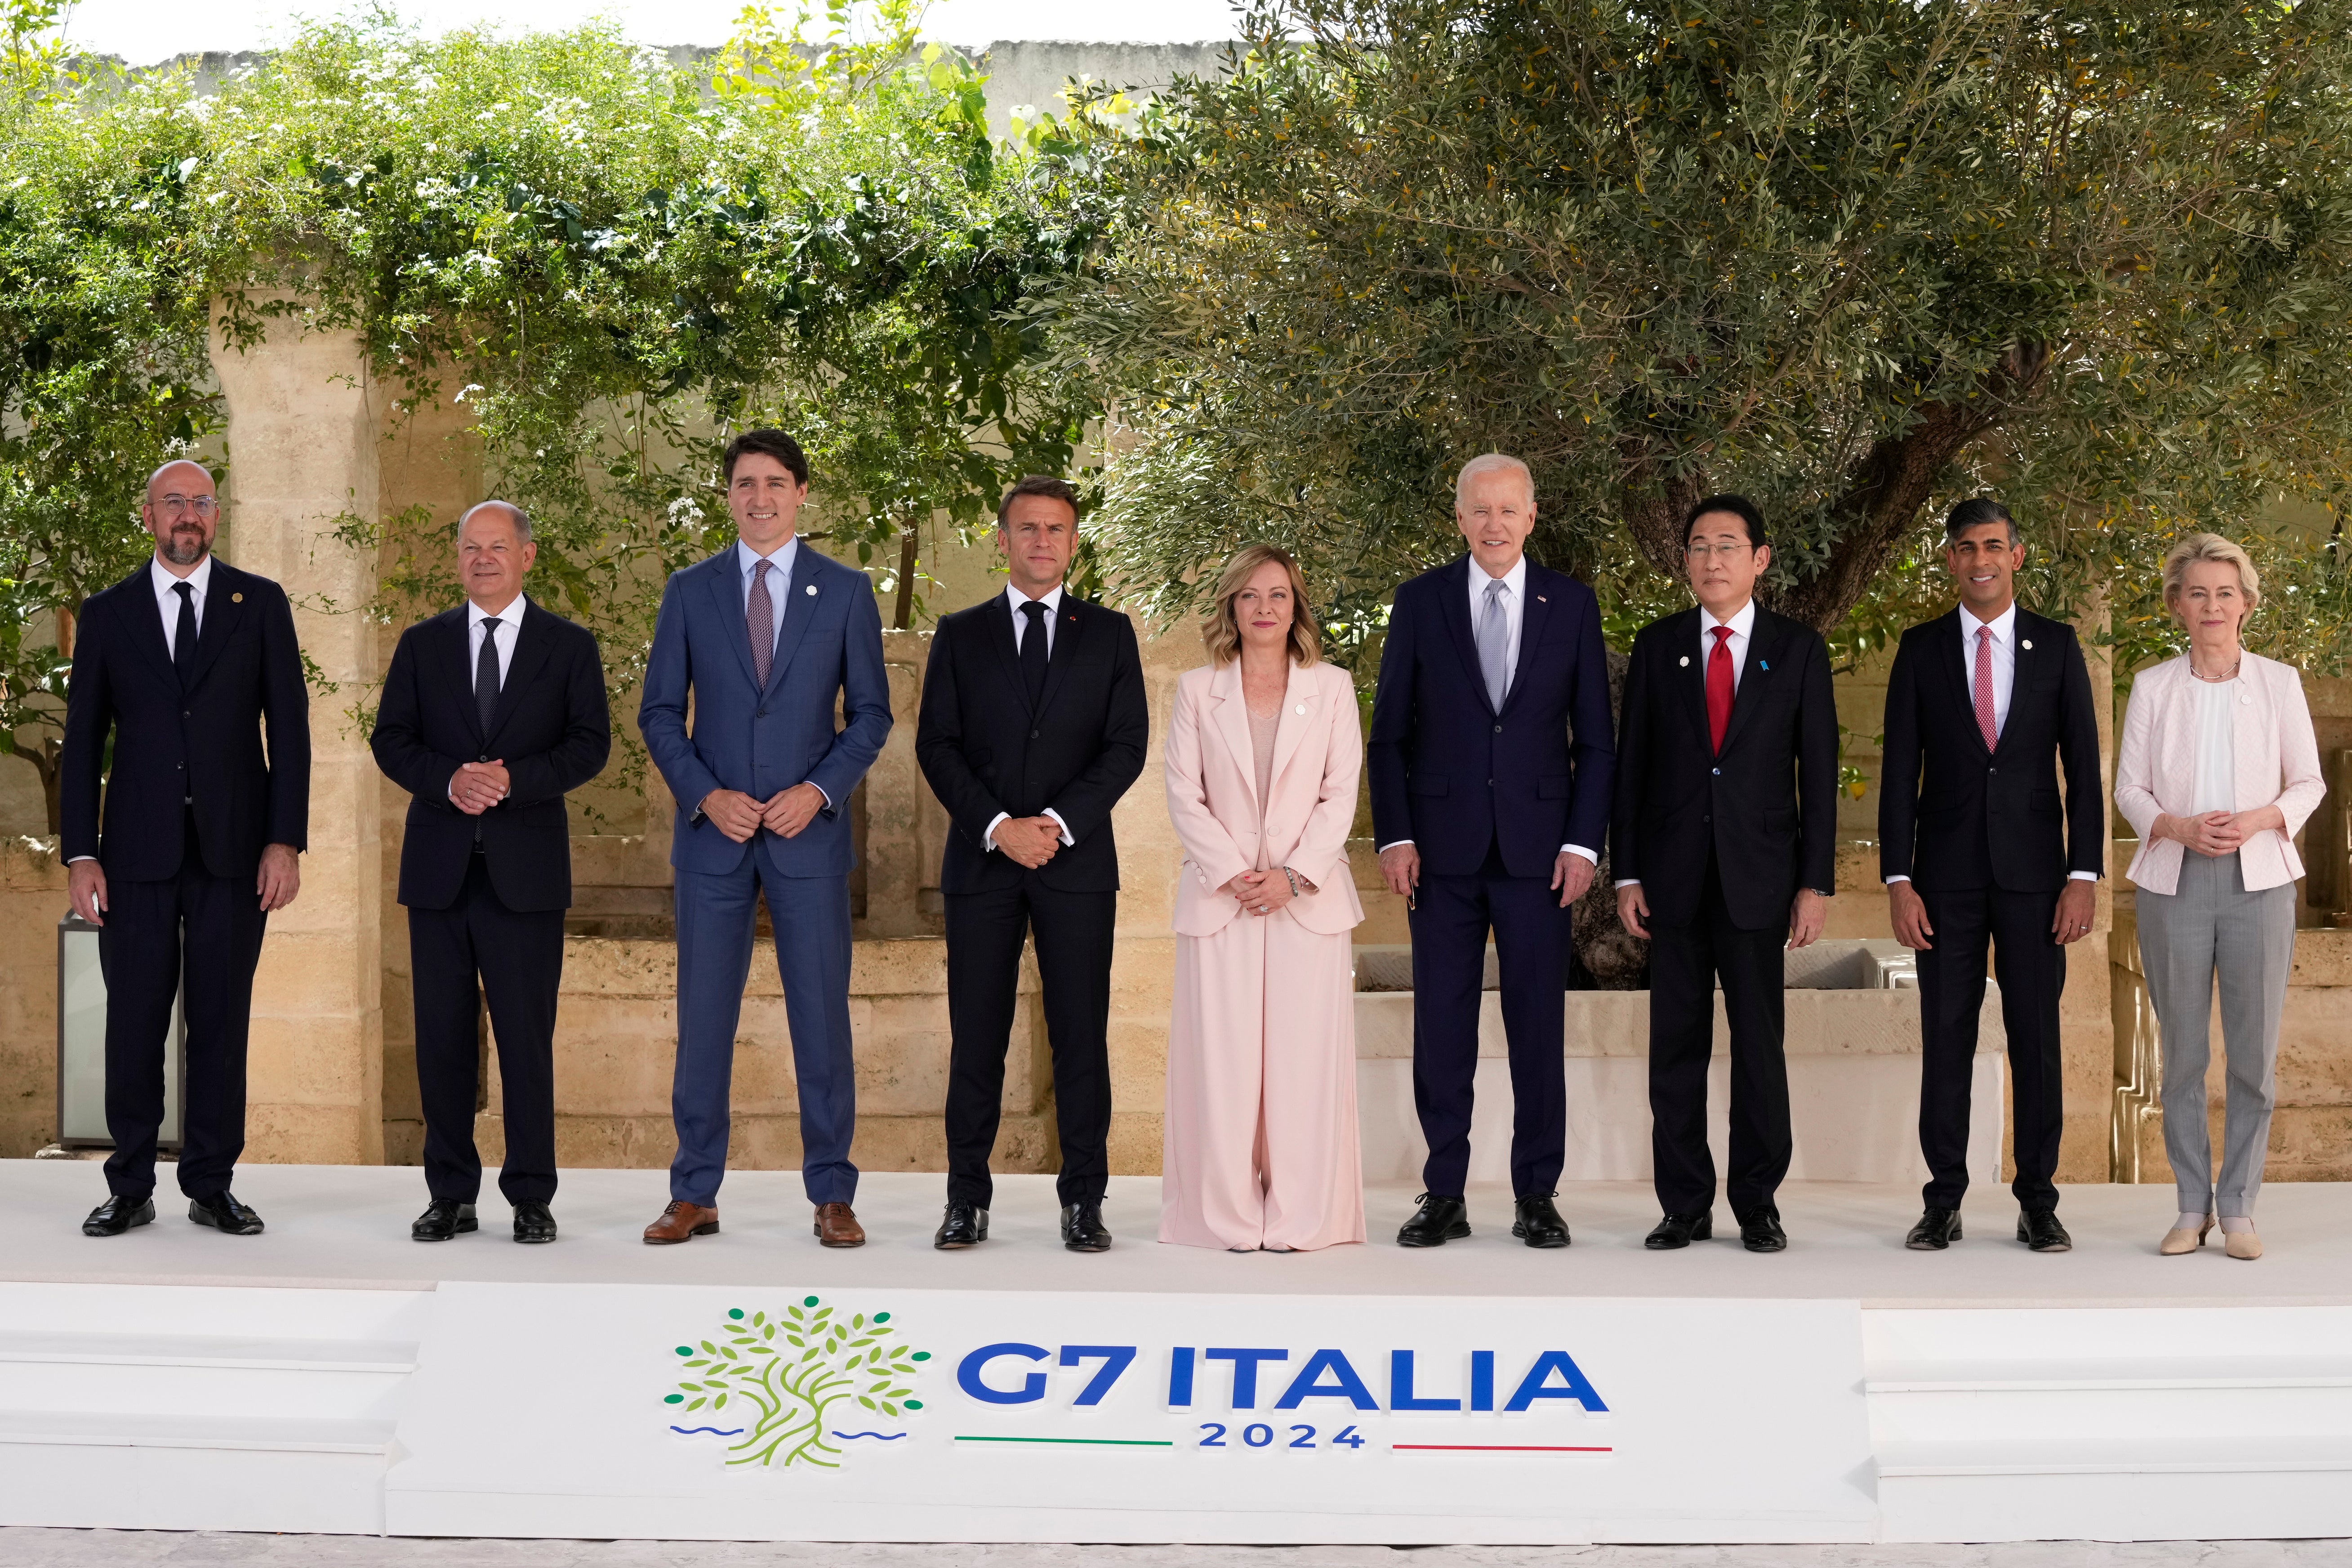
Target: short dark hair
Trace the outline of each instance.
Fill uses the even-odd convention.
[[[1067,482],[1056,477],[1043,475],[1030,475],[1021,479],[1004,493],[998,509],[997,521],[1000,531],[1005,527],[1006,516],[1014,500],[1025,496],[1045,496],[1061,501],[1070,508],[1074,525],[1082,513],[1077,490]]]
[[[1684,518],[1683,533],[1686,549],[1696,523],[1704,516],[1714,513],[1729,513],[1742,519],[1750,546],[1761,550],[1768,542],[1764,519],[1760,509],[1747,497],[1735,493],[1719,493],[1706,497],[1693,504]]]
[[[777,460],[793,474],[797,483],[806,485],[809,479],[809,467],[805,455],[793,438],[782,430],[763,427],[742,432],[730,441],[724,451],[722,461],[722,480],[730,485],[740,458],[751,454],[766,455]]]
[[[2003,504],[1991,497],[1977,497],[1960,501],[1951,509],[1945,521],[1945,537],[1948,544],[1957,541],[1970,529],[1984,524],[1998,522],[2004,526],[2010,545],[2013,548],[2018,543],[2018,531],[2013,518]]]

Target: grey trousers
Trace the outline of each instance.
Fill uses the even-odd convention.
[[[2136,903],[2141,958],[2160,1029],[2165,1142],[2178,1187],[2179,1212],[2249,1218],[2260,1186],[2275,1095],[2275,1058],[2294,944],[2295,892],[2292,882],[2252,893],[2244,889],[2239,855],[2211,858],[2186,850],[2174,895],[2137,890]],[[2213,1181],[2206,1089],[2213,992],[2218,974],[2227,1071],[2223,1161],[2217,1191]]]

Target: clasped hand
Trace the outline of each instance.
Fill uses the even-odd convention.
[[[1296,896],[1288,876],[1280,868],[1239,873],[1218,889],[1235,899],[1244,910],[1255,916],[1264,916],[1277,912],[1290,903]],[[1310,892],[1316,889],[1301,877],[1298,889]]]
[[[2170,837],[2189,849],[2209,858],[2217,858],[2239,851],[2251,833],[2270,824],[2249,822],[2248,818],[2257,814],[2219,811],[2190,816],[2165,816],[2158,826],[2158,837]]]
[[[1045,865],[1061,847],[1062,825],[1051,816],[1041,816],[1019,818],[1008,817],[995,825],[990,836],[996,848],[1026,868],[1035,869]]]
[[[762,826],[782,837],[792,838],[803,830],[826,803],[823,792],[813,784],[804,782],[789,787],[764,801],[742,792],[721,788],[712,791],[700,802],[700,810],[730,840],[747,843]]]
[[[488,762],[461,763],[448,786],[449,799],[459,810],[467,815],[478,816],[506,798],[511,788],[510,775],[500,759]]]

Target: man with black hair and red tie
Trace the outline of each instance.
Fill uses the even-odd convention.
[[[1650,942],[1650,1072],[1654,1180],[1664,1215],[1643,1245],[1671,1250],[1710,1237],[1717,1176],[1706,1135],[1716,988],[1719,981],[1730,1032],[1730,1131],[1726,1194],[1748,1250],[1776,1253],[1788,1246],[1775,1196],[1793,1154],[1784,1055],[1783,953],[1820,937],[1833,883],[1838,729],[1826,644],[1814,628],[1759,606],[1754,594],[1772,558],[1760,510],[1744,496],[1723,494],[1699,500],[1685,518],[1686,573],[1698,605],[1645,626],[1632,647],[1620,729],[1612,843],[1619,915],[1627,931]]]

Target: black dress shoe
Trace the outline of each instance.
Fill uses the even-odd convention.
[[[190,1199],[189,1218],[195,1223],[213,1227],[229,1235],[248,1236],[262,1234],[265,1224],[256,1211],[236,1199],[231,1192],[225,1190],[202,1199]]]
[[[1409,1247],[1436,1247],[1451,1240],[1465,1238],[1472,1234],[1462,1196],[1444,1197],[1425,1193],[1420,1196],[1420,1209],[1399,1229],[1398,1245]]]
[[[1108,1250],[1112,1244],[1112,1237],[1102,1220],[1099,1200],[1065,1205],[1062,1214],[1061,1231],[1064,1246],[1069,1250],[1091,1253]]]
[[[1648,1250],[1683,1249],[1695,1240],[1707,1240],[1712,1238],[1712,1211],[1700,1211],[1692,1213],[1667,1213],[1644,1238],[1643,1245]]]
[[[989,1212],[971,1204],[950,1203],[946,1205],[943,1222],[935,1234],[933,1246],[940,1249],[959,1249],[976,1246],[989,1238]]]
[[[452,1199],[436,1198],[430,1201],[427,1209],[412,1223],[411,1239],[421,1242],[436,1242],[448,1240],[457,1234],[476,1231],[478,1227],[475,1205]]]
[[[1962,1227],[1959,1211],[1955,1208],[1942,1208],[1930,1205],[1925,1209],[1922,1217],[1908,1232],[1905,1245],[1911,1250],[1944,1250],[1952,1242],[1962,1239]]]
[[[1751,1252],[1767,1253],[1786,1250],[1788,1240],[1776,1209],[1767,1207],[1753,1211],[1740,1218],[1740,1237],[1743,1247]]]
[[[512,1205],[513,1238],[519,1243],[550,1243],[557,1238],[558,1227],[548,1204],[536,1200],[520,1200]]]
[[[134,1200],[117,1194],[110,1196],[89,1213],[81,1226],[84,1235],[98,1237],[120,1236],[131,1228],[151,1223],[156,1215],[152,1195]]]
[[[2021,1209],[2017,1229],[2017,1239],[2037,1253],[2055,1253],[2071,1251],[2071,1237],[2052,1209]]]
[[[1552,1201],[1556,1194],[1523,1194],[1515,1200],[1517,1216],[1511,1233],[1532,1248],[1564,1248],[1571,1243],[1568,1226]]]

